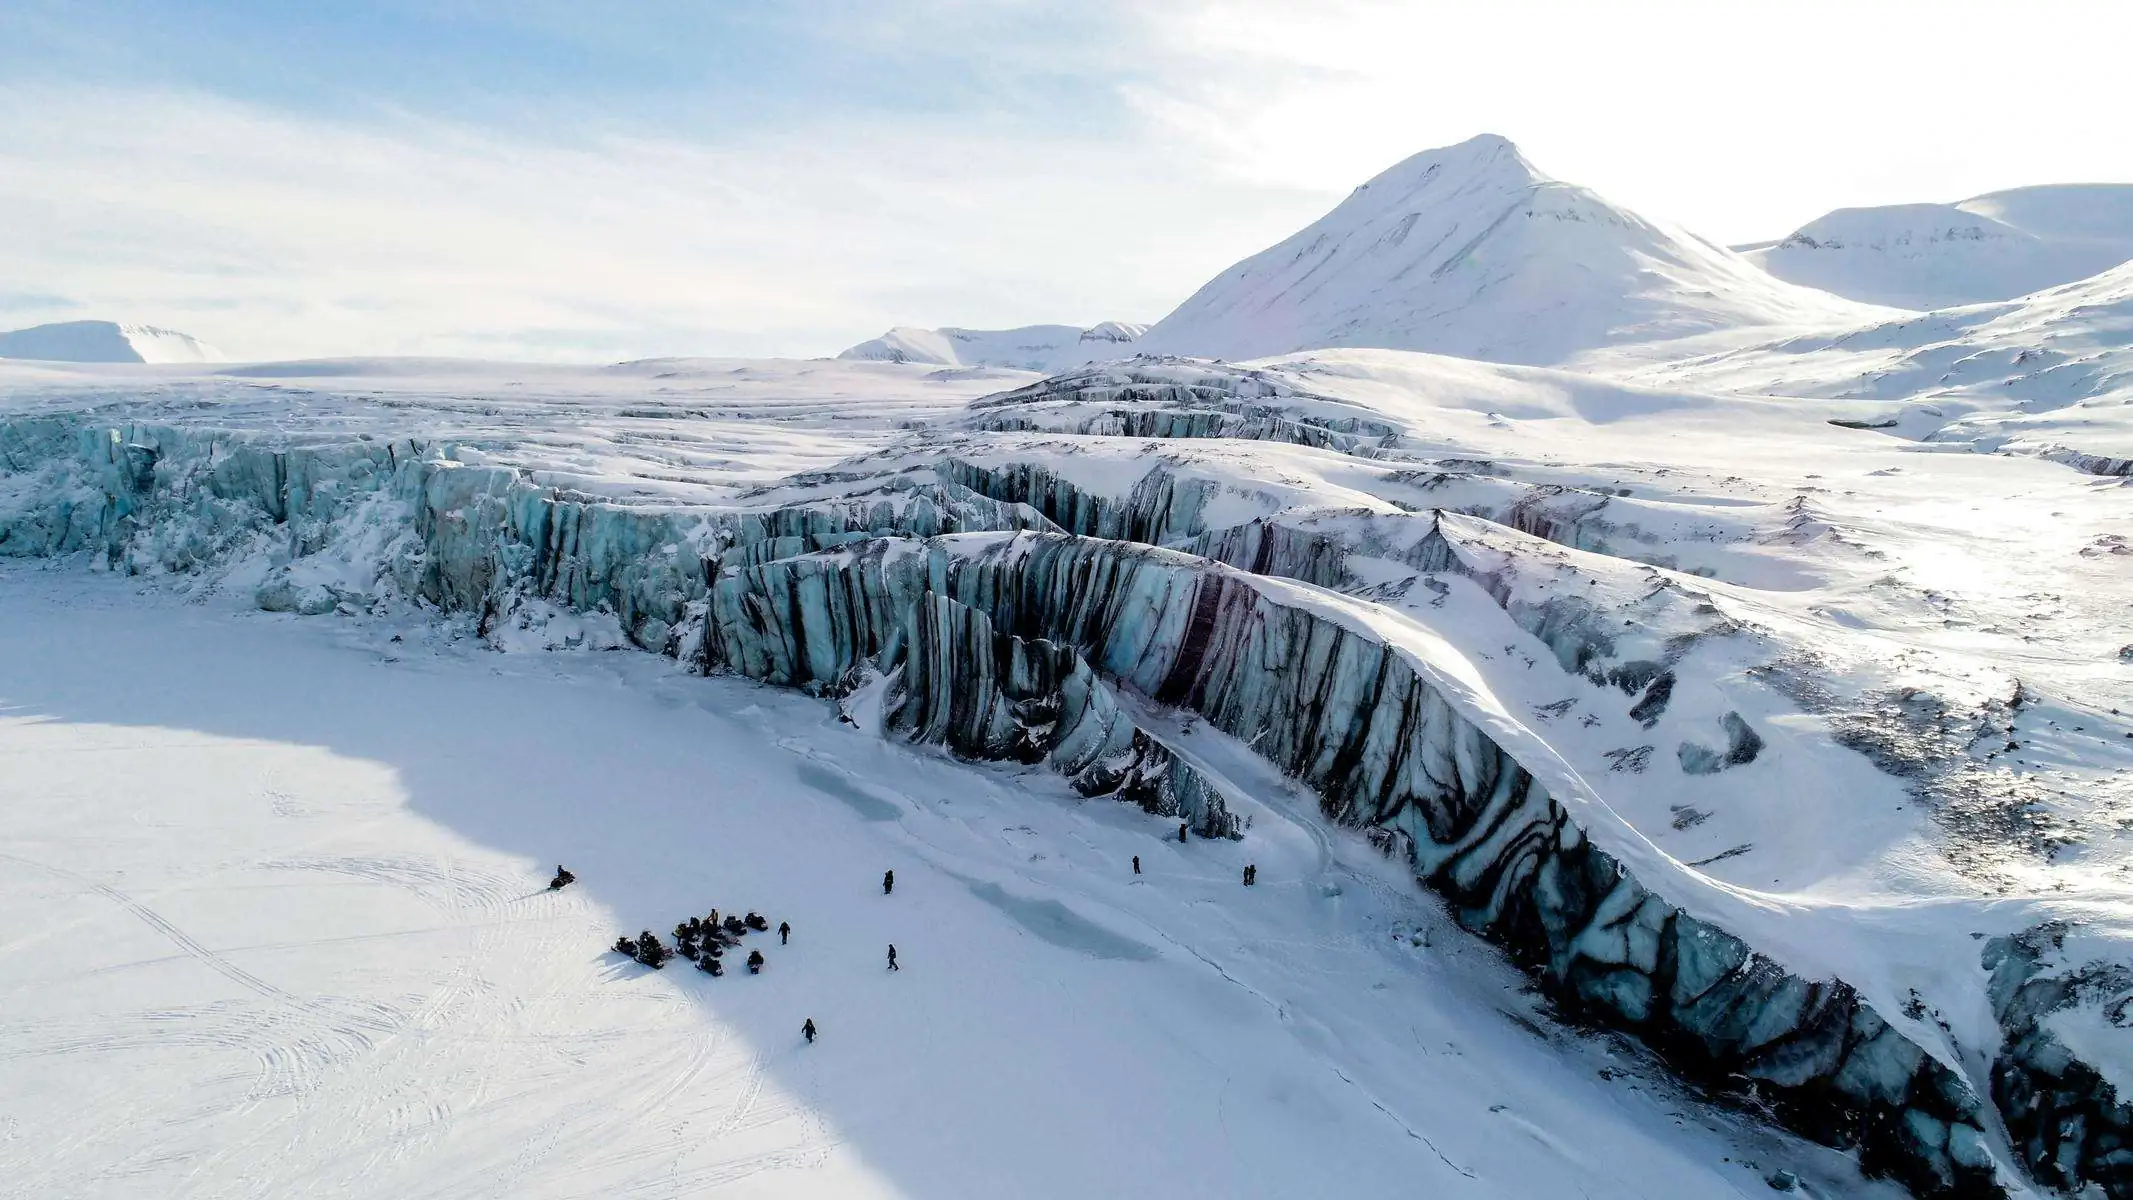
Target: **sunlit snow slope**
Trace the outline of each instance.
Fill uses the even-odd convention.
[[[113,363],[194,363],[215,361],[222,356],[213,348],[184,333],[143,325],[123,325],[105,321],[84,320],[43,325],[0,333],[0,358]]]
[[[1746,257],[1780,278],[1868,303],[1923,310],[2005,300],[2097,275],[2133,258],[2133,184],[2068,184],[2036,186],[1986,194],[1953,204],[1913,204],[1841,209],[1828,213],[1775,242],[1740,248]]]
[[[1561,364],[1588,350],[1748,328],[1819,326],[1863,319],[1871,313],[1853,302],[1780,281],[1723,247],[1622,209],[1587,189],[1545,177],[1504,138],[1489,135],[1412,157],[1367,182],[1321,220],[1221,273],[1149,330],[1137,345],[1142,351],[1240,360],[1324,347],[1367,347],[1418,350],[1510,363]]]

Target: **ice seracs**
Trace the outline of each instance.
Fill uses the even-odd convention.
[[[1146,326],[1127,322],[1107,321],[1085,328],[1067,325],[1033,325],[1004,330],[980,330],[949,327],[934,329],[899,326],[878,337],[848,348],[837,356],[842,359],[888,361],[940,366],[992,367],[1039,371],[1047,374],[1094,362],[1129,356]]]
[[[1366,182],[1324,218],[1216,276],[1139,340],[1142,352],[1243,360],[1333,346],[1408,349],[1519,364],[1559,365],[1586,351],[1628,344],[1660,343],[1715,331],[1857,322],[1872,313],[1853,302],[1778,280],[1723,247],[1621,208],[1588,189],[1546,177],[1503,137],[1486,134],[1451,147],[1419,153]]]
[[[1864,302],[1920,310],[2002,301],[2092,276],[2133,259],[2133,184],[2071,184],[2036,186],[1986,194],[1951,204],[1925,203],[1837,209],[1775,241],[1739,247],[1746,257],[1780,278]]]
[[[222,357],[214,348],[186,334],[154,326],[85,320],[47,324],[0,333],[0,358],[74,362],[179,364],[217,361]]]

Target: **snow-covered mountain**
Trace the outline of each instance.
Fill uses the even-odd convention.
[[[1066,325],[1033,325],[1004,330],[980,330],[949,327],[934,329],[898,326],[879,337],[854,345],[838,354],[840,359],[900,362],[942,366],[986,366],[1052,373],[1091,363],[1129,356],[1148,326],[1108,320],[1088,328]]]
[[[2007,301],[1950,308],[1868,324],[1834,333],[1801,336],[1653,366],[1630,373],[1647,382],[1739,392],[1878,402],[1849,414],[1907,437],[1969,444],[1978,449],[2042,455],[2100,474],[2133,475],[2133,423],[2124,415],[2133,402],[2133,262],[2084,279]]]
[[[1745,328],[1822,326],[1859,321],[1870,313],[1854,302],[1777,280],[1731,251],[1621,208],[1585,188],[1547,178],[1502,137],[1487,134],[1452,147],[1417,154],[1364,184],[1334,210],[1295,235],[1225,270],[1147,332],[1136,347],[1146,352],[1241,360],[1324,347],[1411,349],[1518,364],[1559,364],[1589,350]]]
[[[77,362],[177,364],[220,361],[221,355],[208,345],[184,333],[145,325],[129,325],[97,320],[83,320],[40,325],[0,334],[0,358]]]
[[[2133,258],[2133,184],[2085,184],[2026,187],[1982,195],[1953,204],[1932,203],[1837,209],[1776,242],[1739,247],[1745,256],[1780,278],[1864,302],[1921,310],[2005,300],[2097,274]]]

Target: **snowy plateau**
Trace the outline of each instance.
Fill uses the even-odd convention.
[[[597,367],[363,358],[241,364],[0,361],[0,1176],[22,1196],[1046,1196],[2133,1197],[2133,661],[2133,265],[1924,312],[1902,267],[1856,258],[1842,297],[1548,177],[1490,136],[1400,163],[1298,235],[1225,271],[1154,327],[898,330],[829,360],[653,360]],[[609,948],[715,906],[792,924],[759,975],[644,968]]]
[[[82,320],[42,325],[0,333],[0,358],[58,361],[120,363],[194,363],[218,361],[222,356],[215,349],[184,333],[156,327],[95,320]]]

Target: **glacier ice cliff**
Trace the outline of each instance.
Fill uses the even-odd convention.
[[[1086,795],[1111,795],[1218,837],[1238,825],[1217,789],[1132,722],[1120,690],[1199,713],[1317,791],[1327,820],[1369,831],[1469,927],[1526,966],[1571,1016],[1636,1034],[1692,1078],[1752,1092],[1787,1124],[1831,1145],[1856,1146],[1867,1165],[1926,1195],[2000,1195],[1993,1150],[2004,1127],[2028,1170],[2049,1184],[2127,1192],[2124,1112],[2104,1079],[2075,1072],[2044,1031],[2049,1005],[2019,946],[1988,951],[2009,1043],[1992,1073],[1991,1101],[1839,979],[1809,979],[1650,888],[1580,826],[1556,776],[1520,761],[1400,639],[1292,580],[1366,597],[1352,551],[1371,542],[1440,589],[1453,576],[1476,584],[1571,671],[1603,681],[1656,720],[1675,683],[1668,661],[1621,657],[1574,597],[1531,595],[1454,534],[1462,517],[1390,514],[1329,526],[1271,520],[1209,526],[1205,491],[1193,480],[1157,471],[1121,499],[1078,487],[1041,463],[983,465],[949,454],[922,468],[801,475],[725,505],[632,504],[571,492],[445,443],[109,425],[84,416],[0,421],[0,556],[89,556],[100,566],[146,574],[210,574],[268,608],[317,613],[402,597],[492,628],[533,602],[610,616],[628,642],[702,666],[829,695],[879,685],[884,731],[976,759],[1048,764]],[[1251,436],[1376,460],[1391,430],[1222,411],[1118,422],[1126,437]],[[1749,761],[1756,734],[1737,715],[1716,760]],[[1577,516],[1560,528],[1537,507],[1532,523],[1575,545]]]

